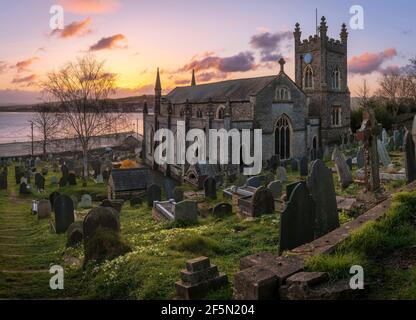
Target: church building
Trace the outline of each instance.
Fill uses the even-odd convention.
[[[155,131],[166,127],[175,133],[177,121],[184,121],[186,130],[197,128],[207,131],[211,129],[262,129],[262,156],[264,162],[276,155],[282,160],[298,159],[306,156],[312,160],[322,154],[324,147],[338,143],[348,135],[350,126],[350,94],[347,81],[347,46],[348,34],[345,23],[341,27],[340,40],[329,39],[327,35],[328,27],[323,16],[317,34],[302,41],[300,26],[296,24],[294,33],[295,53],[295,77],[293,81],[285,72],[285,60],[280,58],[280,72],[268,76],[230,80],[198,85],[193,71],[191,85],[176,88],[166,95],[162,97],[162,86],[158,69],[155,88],[155,101],[153,114],[148,113],[147,107],[144,111],[144,142],[143,156],[146,163],[170,176],[196,183],[201,175],[214,175],[216,170],[186,165],[173,165],[157,166],[153,156],[156,145],[153,139]]]

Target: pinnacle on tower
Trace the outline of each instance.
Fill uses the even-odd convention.
[[[196,82],[194,68],[192,71],[192,75],[191,86],[196,86]]]
[[[279,60],[280,68],[280,73],[284,73],[284,67],[285,63],[286,63],[284,58],[283,57]]]
[[[157,73],[155,86],[155,90],[161,90],[161,83],[160,79],[159,68],[157,68]]]

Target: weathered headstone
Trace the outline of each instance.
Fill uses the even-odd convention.
[[[333,152],[332,159],[335,163],[335,164],[340,182],[342,188],[347,188],[353,181],[352,174],[347,164],[344,156],[340,150],[336,147],[335,148]]]
[[[82,208],[91,208],[92,206],[92,197],[88,194],[84,194],[83,196],[82,194],[81,200],[79,204],[79,207]]]
[[[291,170],[295,172],[299,171],[298,170],[298,160],[293,158],[292,158],[290,163],[291,165]]]
[[[20,183],[19,192],[21,195],[30,194],[28,187],[28,185],[27,184],[23,182],[24,183]]]
[[[268,188],[271,192],[275,200],[279,200],[281,198],[282,194],[282,187],[283,189],[282,182],[278,180],[276,181],[272,181],[274,182],[269,183]]]
[[[77,185],[76,178],[76,174],[72,172],[68,174],[68,184],[71,186],[75,186]]]
[[[387,150],[384,144],[379,140],[377,140],[377,150],[381,161],[383,165],[383,166],[387,168],[391,163],[391,160]]]
[[[337,208],[337,203],[335,190],[332,173],[330,169],[326,167],[322,160],[317,160],[312,163],[311,173],[307,180],[307,185],[309,190],[316,205],[315,216],[315,237],[319,237],[339,227],[339,218]]]
[[[35,185],[38,190],[44,190],[45,186],[45,179],[43,175],[39,173],[36,173],[35,176]]]
[[[383,128],[382,133],[382,141],[383,145],[385,145],[386,146],[388,142],[388,136],[387,132],[385,128]]]
[[[83,243],[83,222],[81,221],[76,221],[69,226],[67,232],[67,247],[75,247]]]
[[[194,201],[186,200],[175,204],[173,208],[173,212],[175,217],[175,221],[189,222],[193,222],[197,221],[197,203]]]
[[[284,167],[280,167],[278,168],[277,169],[277,179],[279,180],[283,183],[287,181],[287,172],[285,168]]]
[[[364,150],[361,146],[358,150],[356,158],[357,158],[357,165],[358,169],[360,169],[364,168],[365,164],[365,161]]]
[[[110,199],[104,199],[100,205],[100,206],[104,207],[113,208],[119,215],[121,212],[122,208],[124,204],[124,200],[120,199],[108,200]]]
[[[204,189],[205,197],[212,199],[216,199],[217,197],[217,183],[216,179],[212,177],[209,177],[205,179],[204,184]]]
[[[284,210],[281,215],[280,228],[279,253],[282,254],[284,251],[293,249],[301,245],[314,240],[315,208],[315,203],[306,185],[307,184],[299,183],[294,189]]]
[[[308,174],[308,158],[306,157],[302,157],[300,160],[299,164],[300,170],[300,174],[302,177],[306,177]]]
[[[50,217],[51,215],[52,208],[51,207],[50,201],[45,199],[43,199],[38,202],[38,209],[37,216],[38,214],[38,219],[45,219]]]
[[[65,233],[70,225],[74,222],[74,208],[72,199],[66,195],[59,195],[55,200],[54,206],[55,216],[55,226],[57,234]]]
[[[99,206],[91,210],[87,215],[84,220],[83,225],[83,229],[84,243],[90,239],[94,234],[98,228],[102,228],[111,230],[116,232],[120,232],[120,224],[119,219],[115,210],[111,208]]]
[[[416,163],[415,148],[415,144],[413,140],[412,134],[408,131],[405,133],[404,140],[405,162],[406,176],[408,183],[409,183],[416,180]]]
[[[173,190],[173,197],[174,201],[178,203],[179,202],[183,201],[184,197],[184,193],[182,189],[179,187],[175,187]]]
[[[7,170],[3,170],[0,174],[0,190],[7,190],[8,181],[7,180],[8,177]]]
[[[346,163],[348,167],[352,172],[353,169],[353,162],[351,157],[349,157],[346,159]]]
[[[102,174],[98,174],[96,179],[96,183],[98,184],[102,184],[104,183],[104,179]]]
[[[213,215],[216,217],[223,217],[232,214],[232,205],[228,203],[218,203],[213,209]]]
[[[147,204],[151,207],[153,206],[153,202],[156,201],[160,201],[161,199],[161,188],[157,185],[153,184],[149,186],[149,187],[147,190]]]
[[[51,179],[51,184],[54,185],[58,184],[58,178],[56,176],[52,176]]]
[[[255,217],[258,217],[262,215],[269,214],[273,214],[275,209],[274,204],[274,199],[272,194],[270,190],[265,187],[261,187],[256,190],[256,191],[253,196],[252,201],[253,213]]]
[[[246,185],[250,187],[259,188],[263,183],[266,179],[266,177],[264,176],[255,176],[248,178],[246,182]]]

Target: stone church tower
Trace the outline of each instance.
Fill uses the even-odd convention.
[[[347,50],[348,34],[345,23],[341,27],[340,40],[329,39],[327,35],[328,28],[325,17],[322,17],[320,25],[315,36],[311,36],[307,39],[301,41],[301,32],[299,23],[296,24],[294,33],[295,47],[295,83],[305,92],[309,99],[309,112],[310,118],[320,118],[320,141],[321,147],[330,144],[337,143],[346,138],[349,132],[350,124],[350,94],[347,81],[348,77],[347,60]]]

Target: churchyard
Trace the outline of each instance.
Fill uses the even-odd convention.
[[[324,298],[318,289],[300,297],[292,288],[298,283],[324,282],[324,286],[336,286],[350,277],[349,270],[352,265],[362,265],[366,272],[366,283],[370,286],[359,298],[416,298],[414,265],[416,240],[414,219],[416,193],[412,192],[394,196],[395,204],[384,219],[357,226],[356,219],[365,218],[370,210],[401,190],[412,191],[413,185],[407,186],[405,153],[399,148],[393,148],[388,152],[391,162],[381,165],[381,188],[374,192],[365,192],[368,187],[360,176],[359,143],[351,143],[325,155],[322,160],[290,162],[265,166],[261,175],[254,177],[224,177],[222,183],[210,177],[205,182],[203,191],[186,184],[176,187],[156,178],[137,196],[123,202],[108,198],[108,160],[92,173],[85,187],[76,171],[57,164],[55,159],[33,161],[33,175],[19,170],[26,165],[17,159],[8,163],[6,189],[0,191],[0,298],[145,299],[199,298],[216,299],[270,298],[268,289],[261,286],[255,296],[247,296],[248,288],[257,283],[274,283],[276,276],[273,271],[274,258],[296,269],[294,277],[284,277],[279,293],[272,291],[274,295],[289,298]],[[334,236],[327,238],[337,244],[330,254],[313,254],[299,264],[290,260],[297,247],[318,241],[345,227],[356,232],[342,242]],[[49,286],[49,267],[60,264],[65,270],[65,290],[51,290]],[[336,295],[350,290],[331,287]],[[383,206],[378,218],[385,214],[390,206]],[[255,259],[264,259],[267,263],[259,267]],[[88,241],[93,238],[101,240],[91,245]]]

